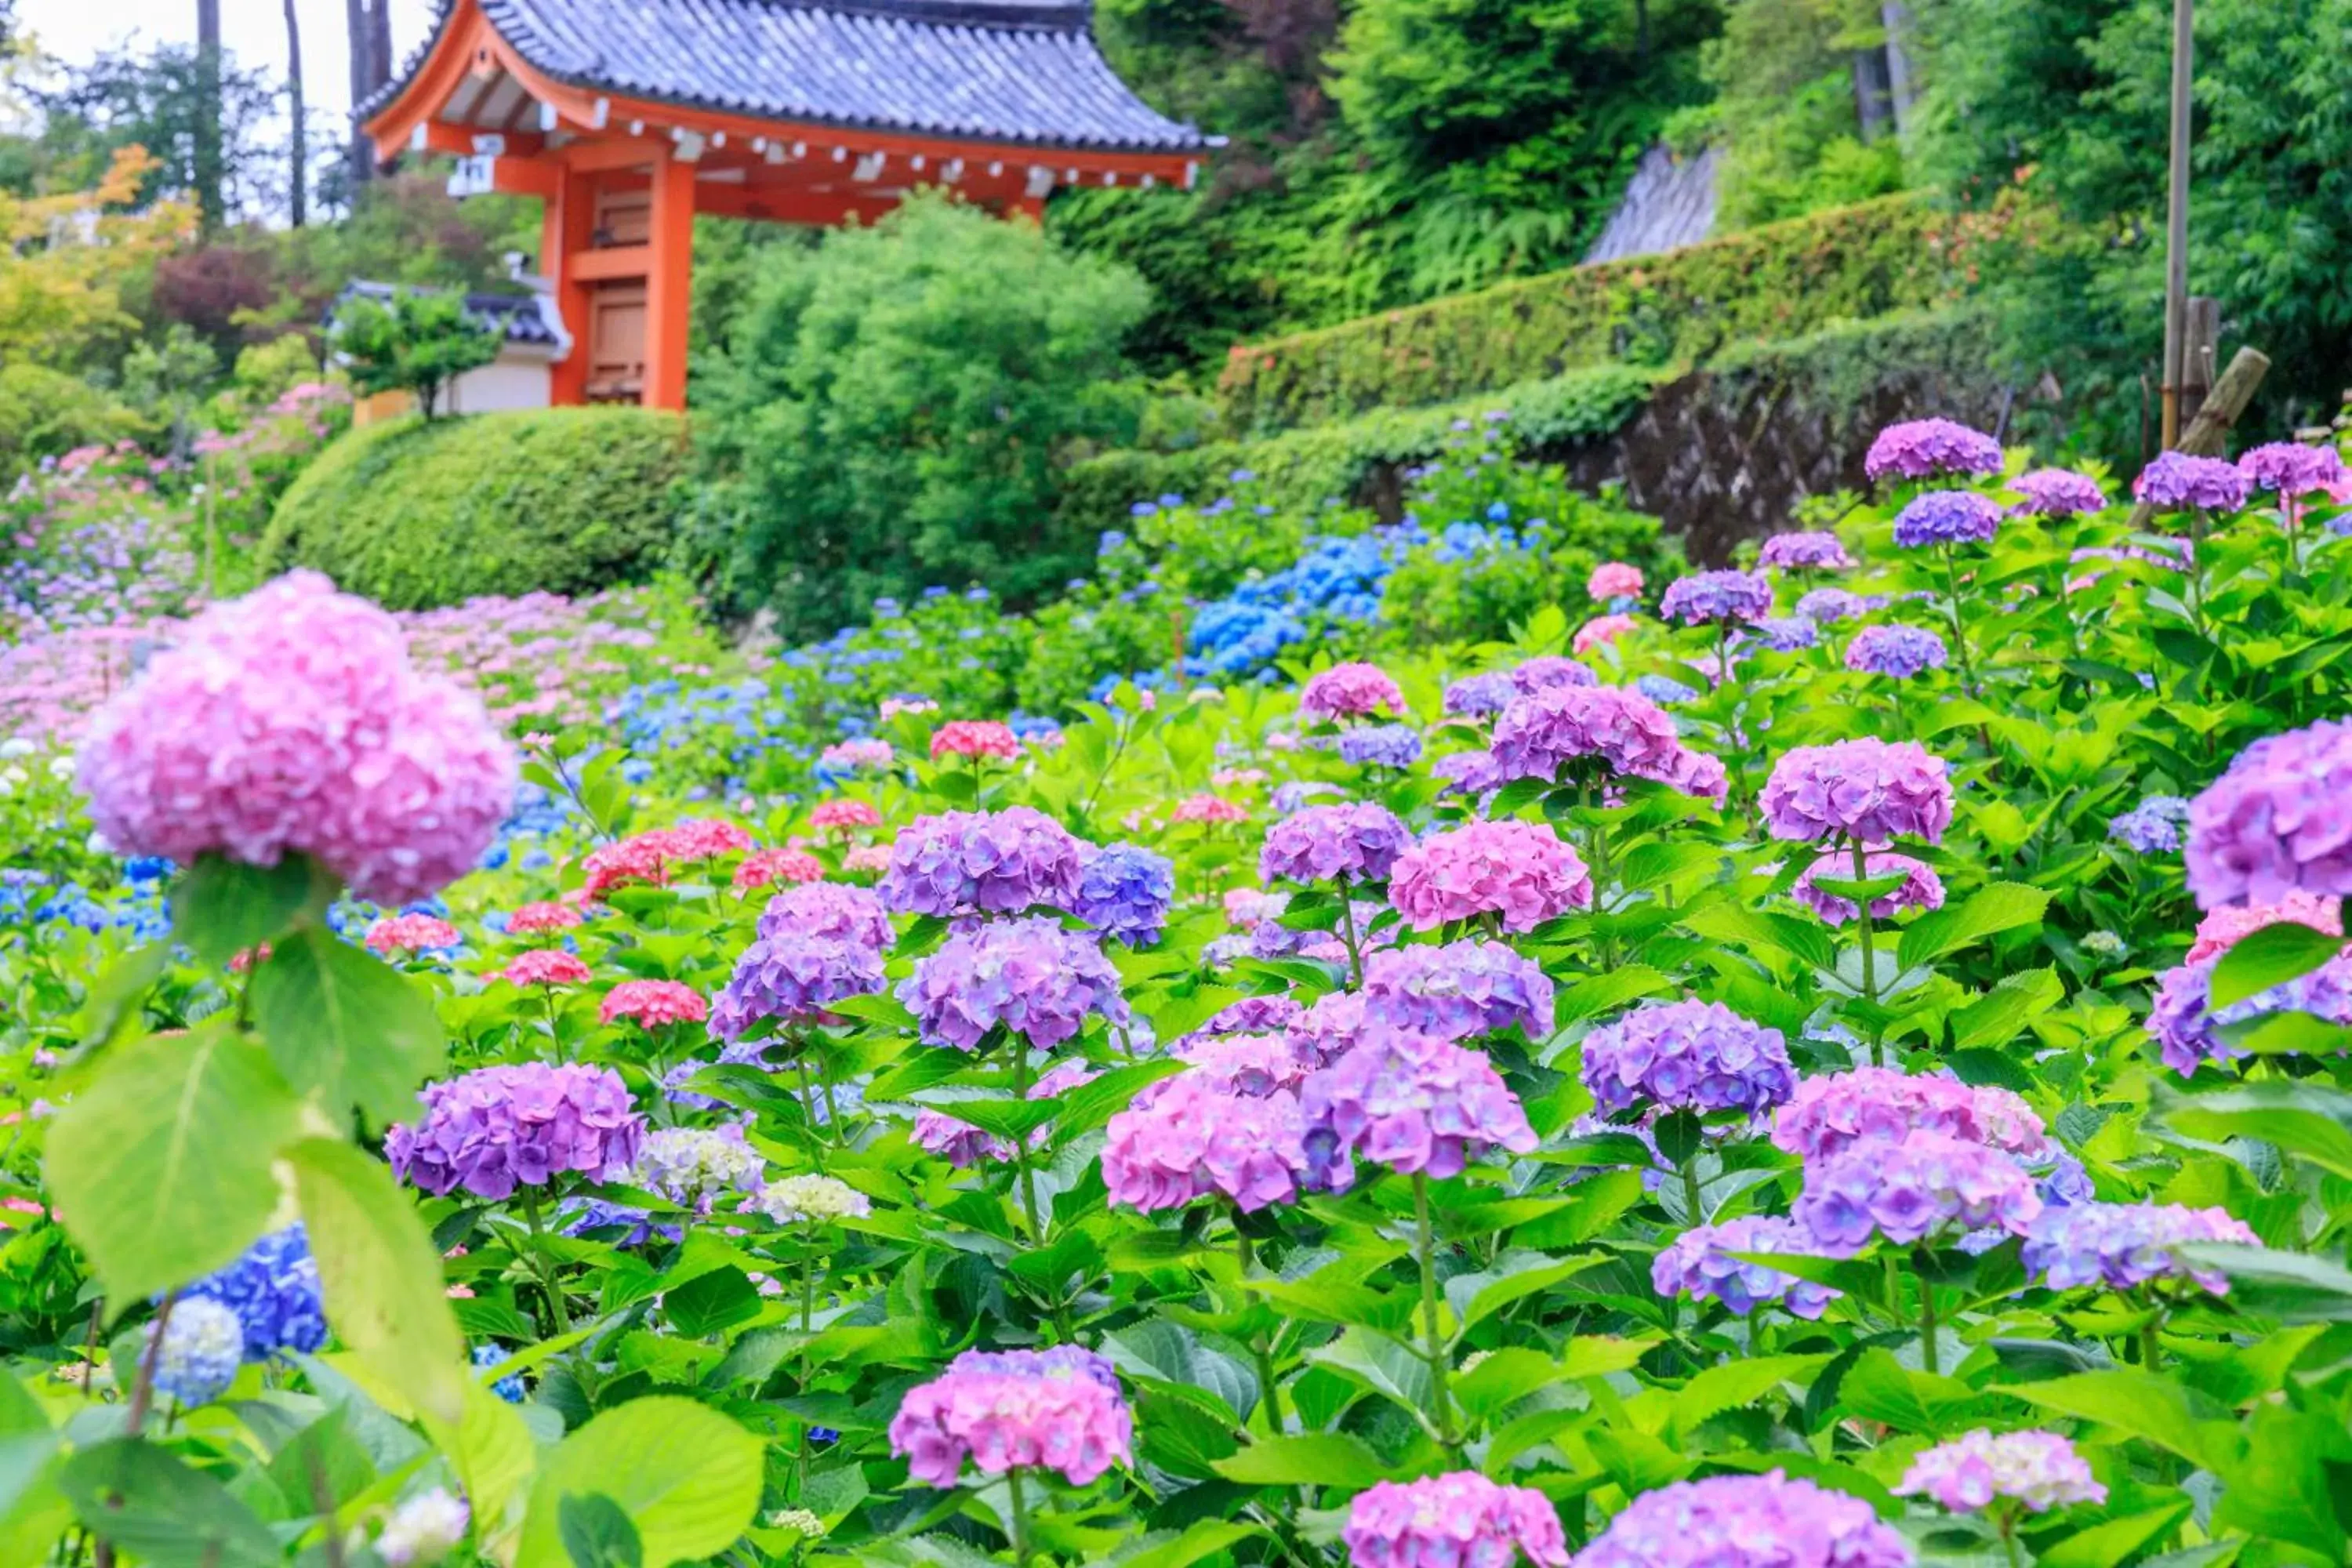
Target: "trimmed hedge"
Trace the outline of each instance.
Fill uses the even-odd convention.
[[[402,610],[446,605],[485,594],[583,593],[644,577],[663,563],[671,545],[678,507],[673,490],[688,460],[683,419],[674,414],[629,405],[494,413],[426,422],[402,418],[351,432],[323,451],[282,498],[262,542],[260,564],[266,573],[302,564],[322,570],[343,587]]]
[[[1732,342],[1794,337],[1830,324],[1950,303],[1974,282],[1971,251],[2015,225],[2016,212],[1961,216],[1935,210],[1914,195],[1899,195],[1737,233],[1665,255],[1581,267],[1231,351],[1217,388],[1223,417],[1234,433],[1262,434],[1344,417],[1374,406],[1403,407],[1442,402],[1611,360],[1657,365],[1701,362]]]

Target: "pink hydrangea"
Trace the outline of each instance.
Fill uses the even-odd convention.
[[[679,982],[654,979],[623,981],[605,994],[599,1007],[600,1020],[607,1025],[626,1017],[649,1029],[667,1025],[704,1022],[708,1016],[708,1005],[702,994]]]
[[[1644,577],[1640,568],[1622,562],[1604,562],[1595,566],[1588,578],[1587,590],[1589,595],[1594,602],[1604,603],[1622,598],[1638,597],[1643,592]]]
[[[1842,1073],[1803,1079],[1776,1115],[1770,1140],[1776,1146],[1808,1162],[1830,1159],[1866,1142],[1897,1142],[1916,1129],[1930,1131],[1956,1140],[2000,1151],[2020,1160],[2039,1163],[2054,1152],[2041,1117],[2016,1093],[1990,1085],[1972,1086],[1943,1075],[1911,1075],[1895,1068],[1864,1067]]]
[[[1399,856],[1412,845],[1411,832],[1394,814],[1375,803],[1352,802],[1304,807],[1275,824],[1266,833],[1259,857],[1260,876],[1268,882],[1287,880],[1305,883],[1378,881],[1389,876]]]
[[[1470,1161],[1497,1148],[1518,1153],[1531,1152],[1538,1142],[1519,1102],[1483,1053],[1439,1038],[1373,1026],[1360,1044],[1307,1079],[1300,1090],[1300,1108],[1307,1123],[1307,1187],[1342,1191],[1353,1184],[1359,1157],[1404,1173],[1444,1178],[1458,1174]]]
[[[1191,1070],[1149,1087],[1108,1122],[1101,1162],[1110,1202],[1145,1213],[1181,1206],[1203,1195],[1221,1194],[1244,1212],[1295,1199],[1299,1175],[1308,1168],[1304,1142],[1306,1126],[1297,1097],[1284,1089],[1250,1096],[1220,1082],[1223,1061],[1212,1051],[1213,1071]],[[1258,1037],[1236,1037],[1234,1043],[1260,1040]]]
[[[984,758],[1010,759],[1020,753],[1020,742],[1010,727],[1001,722],[986,721],[956,721],[941,725],[932,735],[929,748],[934,762],[951,755],[976,761]]]
[[[811,826],[821,831],[845,832],[881,826],[882,818],[877,808],[866,802],[853,799],[835,799],[819,804],[811,814]]]
[[[893,759],[893,749],[887,741],[877,739],[854,739],[828,745],[820,754],[817,766],[836,773],[878,770],[889,766]]]
[[[1475,1471],[1460,1471],[1402,1483],[1382,1480],[1353,1498],[1342,1535],[1352,1568],[1510,1568],[1520,1553],[1538,1568],[1567,1568],[1570,1557],[1556,1511],[1545,1495],[1530,1488],[1502,1486]]]
[[[804,850],[788,847],[780,847],[754,852],[747,857],[735,868],[730,885],[739,892],[780,884],[821,882],[826,873],[823,863]]]
[[[560,902],[538,901],[521,905],[509,916],[506,929],[509,934],[517,935],[539,934],[579,927],[583,922],[583,917],[577,910]]]
[[[892,1453],[906,1458],[911,1478],[941,1489],[959,1485],[966,1461],[984,1476],[997,1476],[1017,1468],[1053,1470],[1076,1486],[1088,1485],[1116,1464],[1132,1464],[1132,1417],[1109,1362],[1093,1352],[1069,1344],[1045,1351],[964,1352],[941,1376],[909,1391],[887,1429]]]
[[[1733,1474],[1675,1483],[1642,1493],[1612,1518],[1577,1558],[1577,1568],[1913,1568],[1917,1553],[1902,1532],[1880,1521],[1869,1501],[1773,1470],[1759,1475]]]
[[[1978,1512],[2000,1499],[2013,1500],[2032,1514],[2076,1503],[2104,1503],[2108,1493],[2068,1439],[2053,1432],[2032,1430],[1999,1434],[1979,1428],[1915,1455],[1901,1482],[1891,1489],[1898,1496],[1926,1496],[1952,1512]]]
[[[1896,837],[1914,837],[1937,845],[1952,818],[1952,790],[1946,763],[1915,743],[1862,739],[1792,750],[1780,758],[1758,800],[1770,834],[1781,839],[1883,845]]]
[[[1635,630],[1639,623],[1632,615],[1608,614],[1589,619],[1576,631],[1571,640],[1571,652],[1582,657],[1597,647],[1613,643],[1625,635]]]
[[[1823,856],[1807,868],[1791,889],[1791,896],[1830,925],[1840,926],[1857,918],[1859,908],[1852,899],[1826,890],[1818,884],[1825,879],[1832,882],[1875,879],[1898,875],[1904,879],[1898,886],[1871,900],[1870,911],[1874,920],[1888,920],[1907,910],[1932,910],[1943,906],[1946,890],[1933,868],[1911,857],[1884,851],[1865,856],[1866,876],[1858,879],[1850,858],[1834,855]]]
[[[674,842],[668,830],[653,830],[602,846],[586,856],[583,862],[584,893],[593,900],[618,887],[640,884],[660,885],[667,881],[669,868],[676,858]]]
[[[751,851],[755,840],[740,826],[719,819],[698,819],[681,823],[663,831],[665,851],[670,859],[680,862],[696,862]]]
[[[404,953],[456,947],[461,941],[460,933],[450,922],[427,914],[415,913],[388,917],[376,921],[366,933],[366,947],[380,954]]]
[[[1873,480],[1887,478],[1923,479],[1941,474],[1990,475],[2000,472],[2003,459],[1999,443],[1990,437],[1948,419],[1933,418],[1891,424],[1877,434],[1865,456],[1865,474]]]
[[[1249,814],[1245,806],[1213,794],[1197,793],[1180,801],[1171,816],[1175,823],[1229,824],[1247,821]]]
[[[1227,922],[1237,930],[1253,930],[1260,921],[1280,915],[1286,904],[1286,895],[1256,889],[1231,889],[1222,894],[1221,902]]]
[[[858,943],[879,951],[889,947],[895,936],[887,910],[878,894],[868,889],[819,881],[795,884],[772,898],[757,921],[757,934],[763,939],[791,932]]]
[[[1920,1128],[1895,1141],[1870,1141],[1806,1165],[1804,1184],[1791,1210],[1791,1217],[1822,1241],[1824,1251],[1839,1254],[1859,1250],[1878,1235],[1899,1247],[1992,1227],[2022,1237],[2044,1206],[2032,1179],[2016,1160],[2003,1152]]]
[[[2291,921],[2339,936],[2344,934],[2340,898],[2309,893],[2294,889],[2276,903],[2255,906],[2225,905],[2208,911],[2200,921],[2183,963],[2195,963],[2221,953],[2245,936],[2268,925]]]
[[[1661,779],[1671,772],[1681,745],[1674,721],[1655,702],[1631,689],[1621,687],[1554,685],[1535,690],[1512,701],[1496,719],[1489,749],[1504,779],[1559,780],[1565,770],[1577,776],[1632,775]]]
[[[877,712],[880,721],[885,723],[900,715],[919,715],[938,711],[940,705],[937,701],[919,697],[893,698],[882,699]]]
[[[1405,707],[1402,692],[1394,680],[1376,666],[1360,661],[1336,665],[1311,676],[1302,688],[1299,700],[1300,711],[1312,719],[1329,720],[1370,715],[1383,710],[1401,715]]]
[[[843,869],[850,874],[877,875],[887,872],[891,862],[891,846],[885,844],[857,846],[848,850],[843,857]]]
[[[1433,930],[1449,922],[1496,917],[1505,931],[1523,932],[1574,909],[1591,907],[1593,892],[1591,877],[1578,853],[1547,826],[1507,820],[1475,822],[1423,839],[1398,857],[1391,875],[1390,898],[1407,921],[1419,930]]]
[[[414,669],[397,621],[365,600],[337,593],[322,574],[294,572],[238,600],[209,607],[190,622],[138,679],[94,715],[78,760],[94,823],[118,851],[191,863],[209,853],[248,865],[273,866],[289,853],[311,857],[363,897],[392,904],[424,897],[473,869],[514,802],[517,761],[475,698],[449,680]]]
[[[592,980],[592,973],[586,963],[572,953],[560,950],[531,950],[519,954],[500,971],[502,978],[518,985],[547,985],[584,984]]]

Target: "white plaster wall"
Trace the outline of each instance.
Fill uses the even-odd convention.
[[[550,370],[544,362],[502,360],[462,374],[444,395],[447,405],[442,413],[470,414],[546,407],[550,402]]]

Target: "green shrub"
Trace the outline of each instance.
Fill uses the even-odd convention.
[[[39,365],[20,363],[0,367],[0,468],[11,473],[38,458],[58,456],[75,447],[142,437],[150,432],[149,421],[103,390],[70,374]]]
[[[260,552],[265,571],[299,564],[323,570],[341,585],[402,609],[444,605],[483,594],[581,593],[645,577],[662,563],[676,533],[673,487],[688,467],[683,422],[675,415],[627,405],[489,414],[425,423],[411,417],[356,430],[329,447],[288,490],[272,519]]]

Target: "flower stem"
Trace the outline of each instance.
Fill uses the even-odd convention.
[[[820,1174],[825,1172],[825,1161],[822,1144],[818,1139],[814,1096],[813,1091],[805,1050],[795,1053],[795,1062],[801,1101],[804,1118],[803,1138],[810,1156]]]
[[[1263,1398],[1269,1433],[1278,1436],[1286,1431],[1286,1420],[1282,1407],[1276,1371],[1271,1352],[1272,1335],[1252,1334],[1252,1346],[1255,1368],[1263,1391]],[[1260,1299],[1247,1282],[1255,1261],[1250,1237],[1240,1228],[1236,1214],[1235,1240],[1243,1289],[1246,1298],[1254,1304]]]
[[[1945,564],[1949,607],[1953,624],[1956,654],[1964,692],[1973,694],[1975,688],[1967,628],[1960,601],[1954,547],[1948,542],[1942,548]]]
[[[1007,1470],[1012,1511],[1011,1529],[1013,1552],[1015,1568],[1025,1568],[1031,1558],[1028,1538],[1026,1501],[1021,1470],[1016,1467]]]
[[[2013,1513],[2005,1511],[2000,1522],[2000,1534],[2004,1549],[2007,1562],[2011,1568],[2023,1568],[2022,1561],[2015,1533],[2016,1520]]]
[[[1360,990],[1365,983],[1360,938],[1356,926],[1349,884],[1343,879],[1340,884],[1340,910],[1343,939],[1349,956],[1355,988]]]
[[[1930,1375],[1939,1375],[1939,1357],[1935,1291],[1927,1266],[1927,1253],[1923,1247],[1915,1257],[1921,1294],[1920,1321],[1923,1368]]]
[[[1858,896],[1855,900],[1861,952],[1861,969],[1864,999],[1875,1009],[1878,1001],[1874,921],[1869,899]],[[1857,839],[1852,846],[1853,877],[1857,882],[1868,880],[1867,856],[1864,845]],[[1884,1048],[1876,1022],[1872,1023],[1871,1031],[1874,1065],[1885,1066]]]
[[[1025,1133],[1012,1140],[1020,1198],[1033,1242],[1042,1247],[1045,1237],[1035,1193],[1027,1137]],[[1014,1036],[1013,1048],[1015,1100],[1025,1103],[1030,1085],[1027,1042]]]
[[[1689,1159],[1685,1160],[1680,1169],[1687,1211],[1685,1224],[1690,1226],[1696,1226],[1705,1222],[1703,1197],[1696,1163],[1695,1149]]]
[[[1426,1357],[1431,1370],[1438,1440],[1450,1457],[1459,1459],[1459,1447],[1454,1430],[1449,1385],[1450,1357],[1443,1340],[1435,1266],[1435,1240],[1425,1173],[1416,1173],[1412,1177],[1418,1232],[1418,1250],[1425,1324]]]
[[[532,1243],[532,1254],[541,1289],[548,1302],[559,1333],[569,1333],[572,1327],[563,1292],[558,1281],[555,1263],[548,1250],[546,1234],[542,1225],[538,1192],[534,1186],[525,1184],[522,1188],[525,1215]]]

